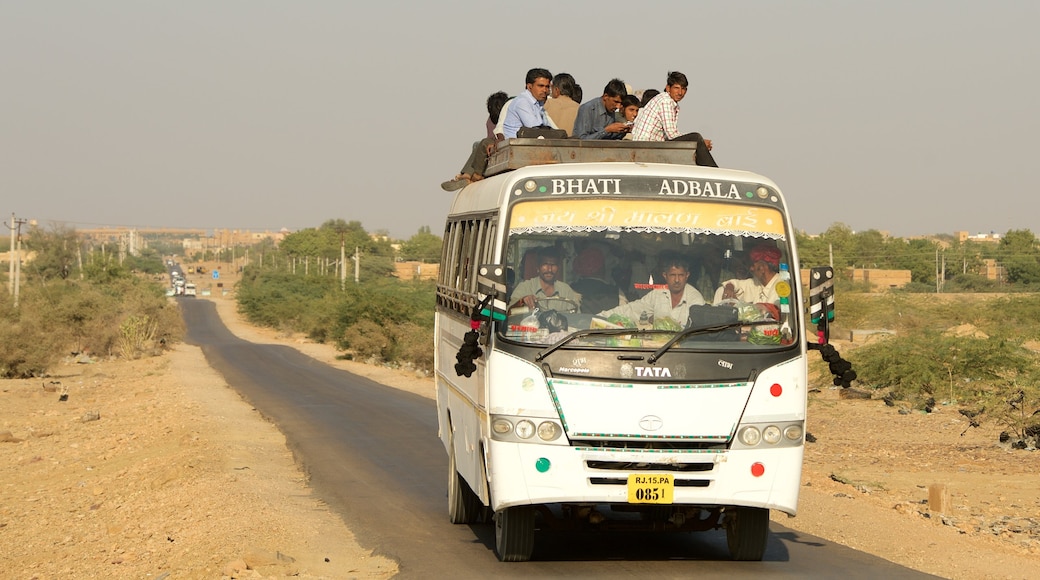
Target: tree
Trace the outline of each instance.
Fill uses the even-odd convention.
[[[1031,231],[1027,230],[1009,230],[1000,241],[998,255],[1005,268],[1008,281],[1012,283],[1025,285],[1040,284],[1040,251],[1037,239]]]
[[[298,231],[288,235],[279,243],[279,248],[289,256],[299,259],[312,259],[338,261],[341,253],[341,247],[345,247],[348,262],[346,266],[350,272],[353,268],[351,260],[356,248],[360,253],[360,272],[362,277],[384,277],[393,275],[394,269],[392,260],[393,250],[388,239],[374,240],[357,221],[347,222],[341,219],[327,220],[320,228],[310,228]],[[318,268],[311,269],[310,274],[318,274]]]
[[[46,282],[50,280],[67,278],[76,267],[79,242],[79,236],[74,228],[57,225],[48,230],[33,225],[29,230],[25,242],[25,248],[34,254],[33,259],[25,263],[23,269],[27,276],[27,280],[36,280],[42,282]]]
[[[936,274],[936,264],[935,260],[937,247],[936,243],[930,240],[922,239],[914,239],[902,244],[892,244],[893,247],[899,247],[899,252],[893,252],[890,268],[911,270],[911,278],[913,282],[928,285],[934,289]],[[948,276],[953,273],[948,266]]]
[[[427,263],[437,263],[440,259],[442,242],[441,238],[430,233],[430,226],[422,226],[416,234],[401,244],[399,255],[403,260],[415,260]]]

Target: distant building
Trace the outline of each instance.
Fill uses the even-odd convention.
[[[853,268],[850,272],[850,279],[854,282],[868,282],[872,291],[881,291],[891,289],[902,288],[911,282],[911,270],[894,270]]]
[[[1005,281],[1005,271],[1003,266],[999,262],[994,259],[984,259],[980,274],[990,280],[1001,282]]]
[[[971,234],[967,231],[956,231],[954,234],[960,242],[972,241],[988,243],[999,243],[1001,239],[1001,234],[994,232],[987,233]]]
[[[436,280],[439,272],[439,264],[426,264],[416,261],[404,261],[395,263],[396,276],[400,279],[405,280]]]

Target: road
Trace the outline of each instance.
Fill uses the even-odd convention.
[[[210,365],[224,376],[225,380],[283,432],[296,458],[308,474],[317,495],[339,514],[354,532],[360,544],[399,562],[399,578],[576,577],[617,578],[647,578],[716,577],[753,574],[766,578],[822,577],[861,578],[928,578],[932,576],[772,523],[770,539],[763,562],[731,562],[722,531],[694,534],[570,533],[540,531],[531,563],[499,563],[494,553],[494,528],[489,524],[453,525],[448,522],[446,498],[447,456],[437,434],[435,402],[320,363],[287,346],[255,344],[236,338],[223,324],[209,300],[180,299],[189,343],[201,347]]]

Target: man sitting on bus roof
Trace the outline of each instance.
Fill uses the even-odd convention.
[[[559,255],[550,247],[540,251],[538,255],[538,266],[537,275],[518,284],[511,294],[510,301],[511,307],[523,305],[532,310],[537,307],[561,310],[572,310],[577,311],[580,306],[581,296],[567,284],[559,279],[560,266],[561,262]]]
[[[489,96],[486,103],[489,116],[486,122],[487,137],[473,144],[470,156],[460,171],[453,179],[443,182],[440,186],[446,191],[453,191],[463,188],[471,182],[481,180],[486,169],[489,155],[494,151],[498,138],[494,132],[497,125],[500,121],[500,116],[504,106],[509,99],[505,92],[499,91]]]
[[[695,141],[697,145],[695,160],[697,165],[714,167],[718,167],[710,152],[712,145],[710,140],[703,139],[700,133],[680,134],[677,127],[679,103],[686,95],[688,87],[687,77],[681,71],[668,72],[665,91],[652,98],[641,109],[632,129],[632,141]]]
[[[702,305],[706,303],[699,291],[687,283],[690,275],[690,268],[685,258],[679,254],[669,253],[662,256],[659,266],[666,283],[664,288],[655,288],[639,299],[599,313],[597,317],[608,318],[615,313],[630,319],[633,323],[644,320],[649,324],[668,318],[682,326],[686,326],[689,316],[689,307],[693,305]]]
[[[589,140],[600,139],[620,139],[632,129],[623,120],[619,121],[616,115],[620,110],[622,100],[628,93],[625,83],[621,80],[615,78],[608,82],[604,89],[601,97],[582,104],[578,109],[572,135],[577,138]]]
[[[549,94],[552,78],[552,74],[544,68],[535,68],[529,70],[525,78],[526,90],[510,101],[508,107],[503,110],[503,134],[506,139],[515,138],[521,127],[541,127],[556,128],[544,109],[544,104]]]

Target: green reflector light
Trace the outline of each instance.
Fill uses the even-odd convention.
[[[551,463],[548,459],[543,457],[544,458],[539,458],[536,462],[536,468],[538,472],[543,473],[547,472],[551,468]]]

